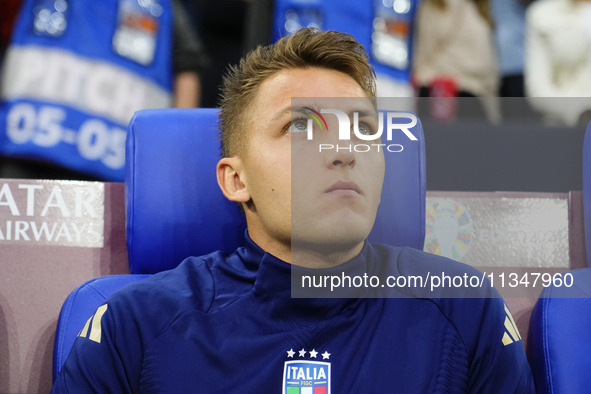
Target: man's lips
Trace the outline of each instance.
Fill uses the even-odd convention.
[[[351,181],[345,182],[347,181],[338,181],[325,190],[324,193],[341,194],[357,194],[361,195],[363,193],[359,187],[355,182]]]

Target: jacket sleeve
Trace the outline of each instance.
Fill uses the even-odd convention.
[[[77,394],[94,393],[130,393],[139,392],[138,384],[141,370],[142,353],[136,335],[128,335],[135,329],[133,320],[127,314],[127,321],[121,319],[124,314],[117,310],[117,303],[108,303],[101,305],[94,314],[88,320],[80,332],[65,363],[56,380],[51,392],[52,394],[65,393]],[[120,337],[122,344],[117,342]]]
[[[482,300],[472,300],[482,302],[482,314],[479,319],[474,319],[478,326],[474,328],[475,337],[470,340],[473,345],[469,367],[468,388],[467,393],[491,394],[496,393],[534,394],[535,392],[531,370],[525,352],[524,346],[516,324],[508,308],[501,296],[497,298],[489,298]]]

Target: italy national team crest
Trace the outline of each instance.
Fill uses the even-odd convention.
[[[331,394],[331,366],[330,362],[324,361],[316,361],[310,359],[322,356],[326,361],[331,355],[327,352],[321,354],[313,350],[308,352],[303,349],[295,353],[293,350],[288,351],[288,358],[293,358],[295,354],[299,354],[300,361],[296,359],[289,361],[285,361],[283,374],[282,387],[282,394]]]

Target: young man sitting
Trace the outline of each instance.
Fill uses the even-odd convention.
[[[285,394],[354,393],[534,393],[533,382],[521,341],[504,343],[505,321],[513,319],[496,290],[478,290],[477,297],[458,298],[428,297],[411,289],[395,289],[384,297],[367,298],[365,293],[344,293],[338,298],[292,298],[292,264],[299,267],[296,273],[373,273],[385,271],[390,275],[418,275],[427,271],[476,274],[475,269],[447,259],[408,248],[369,244],[365,241],[375,221],[384,175],[384,152],[321,151],[311,148],[305,137],[314,105],[338,105],[329,98],[354,98],[372,112],[375,94],[374,75],[362,46],[347,34],[303,29],[273,45],[253,51],[226,77],[220,119],[223,156],[217,166],[218,183],[226,198],[241,205],[247,220],[247,244],[230,256],[220,252],[186,259],[179,267],[125,287],[99,308],[101,333],[99,342],[79,336],[54,386],[52,393],[281,393]],[[292,97],[311,98],[310,107],[292,108]],[[337,141],[337,132],[319,133],[317,138]],[[334,130],[338,119],[327,116],[327,130]],[[364,128],[377,127],[370,118]],[[294,111],[304,118],[292,120]]]

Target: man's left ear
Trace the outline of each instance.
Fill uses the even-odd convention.
[[[225,197],[234,202],[243,203],[248,202],[251,198],[247,185],[246,175],[244,171],[242,160],[237,157],[221,158],[216,167],[216,171],[218,184]]]

